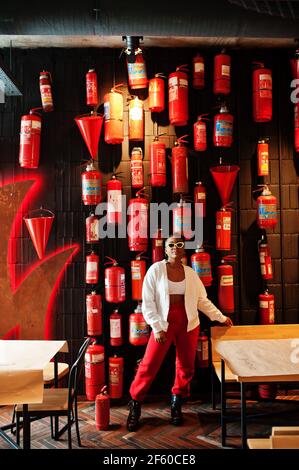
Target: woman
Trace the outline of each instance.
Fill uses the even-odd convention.
[[[174,342],[176,346],[176,372],[174,384],[172,388],[171,409],[171,423],[179,426],[183,421],[181,406],[182,398],[188,397],[190,382],[193,376],[197,342],[199,331],[199,323],[198,310],[202,311],[213,321],[218,321],[227,326],[231,326],[232,322],[229,318],[223,315],[207,297],[206,290],[195,271],[190,267],[182,265],[181,260],[185,253],[184,246],[184,240],[174,235],[166,239],[165,248],[167,259],[153,264],[148,270],[144,279],[142,295],[142,312],[146,321],[153,329],[144,355],[130,388],[131,399],[129,403],[130,410],[127,422],[128,431],[136,431],[141,413],[141,403],[144,399],[147,392],[161,365],[170,345]]]

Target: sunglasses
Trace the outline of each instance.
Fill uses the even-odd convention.
[[[175,242],[177,243],[171,242],[169,243],[167,247],[172,248],[176,247],[177,248],[183,248],[185,245],[186,244],[182,241],[178,242]]]

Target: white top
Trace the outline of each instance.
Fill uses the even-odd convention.
[[[181,281],[172,281],[168,279],[168,284],[169,294],[171,294],[184,295],[185,291],[185,279]]]
[[[167,318],[170,304],[169,299],[169,290],[166,263],[166,259],[151,265],[147,272],[143,282],[142,297],[142,312],[146,322],[150,325],[155,333],[162,330],[167,331],[168,325]],[[187,331],[193,330],[199,323],[198,309],[206,315],[213,321],[225,322],[227,318],[216,307],[207,297],[206,289],[197,274],[191,267],[183,265],[185,273],[185,291],[184,299],[188,322]]]

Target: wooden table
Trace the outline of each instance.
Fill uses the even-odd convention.
[[[222,438],[222,445],[225,446],[226,436],[226,425],[227,421],[226,406],[225,381],[225,363],[229,367],[232,373],[236,375],[237,380],[240,384],[241,394],[241,427],[242,447],[246,448],[247,431],[246,426],[246,386],[248,383],[281,382],[294,382],[299,381],[299,338],[290,338],[288,339],[274,339],[217,341],[215,347],[221,358],[221,416]]]
[[[5,341],[0,341],[0,405],[23,404],[23,448],[30,448],[30,422],[28,414],[28,404],[33,403],[42,403],[44,386],[43,379],[43,370],[49,362],[59,351],[64,352],[68,351],[67,341],[30,340],[22,341],[24,340]],[[0,427],[0,436],[4,438],[7,442],[15,448],[18,448],[17,444],[8,437],[5,432],[11,425]],[[57,372],[57,361],[55,369]]]

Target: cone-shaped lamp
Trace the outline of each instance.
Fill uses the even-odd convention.
[[[103,116],[101,115],[94,114],[87,116],[88,115],[77,116],[75,119],[76,124],[78,125],[79,129],[87,147],[92,158],[96,160],[98,150],[98,146],[102,127],[103,121]]]
[[[40,210],[33,211],[27,216],[23,218],[25,222],[34,246],[38,256],[41,260],[44,256],[50,232],[54,218],[54,214],[50,211],[46,209],[38,209]]]
[[[209,168],[210,170],[219,193],[223,206],[229,202],[232,190],[239,170],[239,166],[235,165],[220,165]]]

